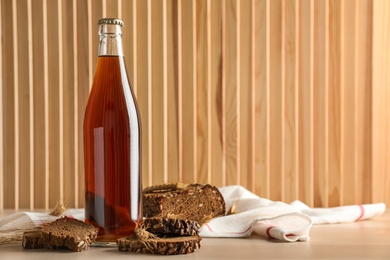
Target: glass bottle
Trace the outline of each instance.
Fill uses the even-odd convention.
[[[122,46],[122,34],[121,29],[123,23],[120,19],[105,18],[98,21],[100,40],[99,44],[97,65],[93,83],[86,108],[84,122],[85,187],[85,220],[100,229],[96,242],[115,242],[117,238],[126,237],[134,233],[136,223],[142,219],[141,157],[141,133],[140,118],[136,101],[127,74]]]

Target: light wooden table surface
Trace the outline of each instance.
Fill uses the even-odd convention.
[[[390,209],[388,209],[385,214],[372,220],[343,224],[321,225],[313,226],[310,234],[311,240],[307,242],[296,242],[294,243],[282,242],[254,235],[248,238],[232,239],[234,238],[203,238],[202,247],[196,252],[188,255],[170,256],[166,256],[175,260],[180,259],[390,259]],[[93,247],[81,253],[75,253],[64,250],[53,251],[45,250],[25,250],[18,244],[14,245],[6,245],[0,246],[0,259],[38,259],[42,260],[49,259],[53,259],[57,260],[64,259],[108,259],[112,260],[119,259],[160,259],[165,256],[134,254],[122,252],[118,252],[116,248],[99,248]],[[13,213],[13,211],[5,210],[0,213],[0,218]]]

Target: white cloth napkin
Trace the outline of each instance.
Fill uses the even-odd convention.
[[[309,239],[309,232],[312,225],[317,224],[351,222],[366,219],[381,215],[385,211],[386,207],[384,203],[362,205],[335,207],[337,208],[311,208],[299,201],[288,204],[281,202],[275,202],[267,199],[261,198],[240,186],[228,186],[220,188],[226,204],[226,209],[230,209],[235,204],[237,213],[216,218],[202,226],[200,235],[204,237],[245,237],[250,236],[253,232],[268,237],[290,242],[299,241],[305,241]],[[47,213],[27,212],[20,212],[0,219],[0,236],[21,230],[25,227],[37,226],[49,222],[53,221],[58,218]],[[84,220],[84,209],[69,209],[63,213],[63,215],[70,216],[80,220]]]
[[[349,206],[344,206],[332,208],[311,208],[299,201],[288,204],[281,202],[276,202],[261,198],[240,186],[227,186],[219,189],[225,200],[226,208],[229,209],[235,204],[238,213],[220,217],[213,219],[202,227],[200,235],[204,237],[245,237],[251,235],[252,232],[268,237],[290,242],[297,241],[305,241],[309,239],[309,232],[312,225],[317,224],[334,223],[351,222],[371,218],[383,214],[386,208],[385,203]]]

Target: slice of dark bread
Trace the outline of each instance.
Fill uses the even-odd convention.
[[[189,236],[194,236],[199,234],[200,230],[200,226],[197,221],[193,220],[174,219],[170,218],[146,218],[143,220],[143,224],[147,232],[159,235],[166,235]]]
[[[144,240],[140,240],[135,236],[131,236],[133,237],[119,239],[117,240],[118,250],[136,253],[145,253],[156,254],[169,255],[186,254],[191,253],[199,249],[201,245],[201,240],[202,240],[200,236],[184,236],[164,238],[155,238]]]
[[[42,226],[41,235],[41,242],[45,248],[52,249],[58,248],[65,247],[73,251],[78,252],[82,251],[86,249],[94,242],[96,238],[99,230],[92,225],[76,219],[64,217],[56,220],[56,221],[46,224]]]
[[[35,231],[28,231],[23,233],[22,243],[22,247],[26,249],[39,249],[44,247],[43,242],[42,244],[41,238],[42,232],[39,230]]]
[[[201,225],[202,225],[215,217],[225,215],[225,202],[223,197],[216,187],[208,184],[192,184],[188,185],[178,184],[169,184],[149,187],[144,190],[143,195],[143,209],[144,217],[150,218],[157,217],[162,217],[195,220]]]

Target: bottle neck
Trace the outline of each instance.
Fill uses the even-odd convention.
[[[99,33],[100,39],[98,51],[98,56],[124,56],[123,54],[122,41],[122,37],[121,26],[112,24],[102,24],[99,29]]]

